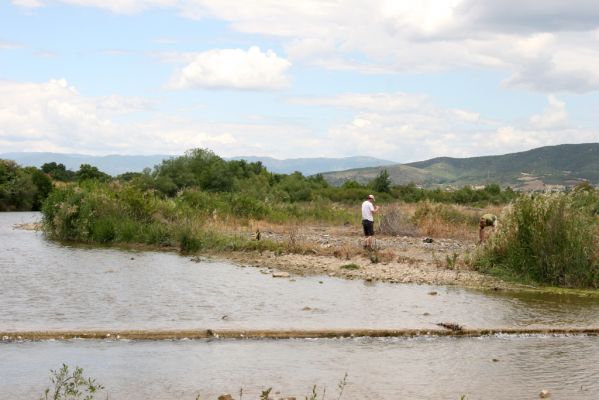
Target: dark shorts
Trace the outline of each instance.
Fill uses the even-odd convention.
[[[366,220],[362,220],[362,223],[365,237],[366,236],[374,236],[374,225],[373,221]]]

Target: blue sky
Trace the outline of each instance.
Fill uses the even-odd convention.
[[[599,108],[599,6],[592,1],[524,0],[396,0],[308,0],[300,2],[211,0],[16,0],[0,2],[0,151],[46,151],[94,154],[178,154],[195,147],[208,148],[223,156],[257,155],[281,158],[366,155],[407,163],[437,156],[473,156],[514,152],[546,145],[599,141],[597,115]]]

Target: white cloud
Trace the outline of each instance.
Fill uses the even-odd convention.
[[[15,49],[20,47],[20,45],[13,43],[0,41],[0,50],[8,50]]]
[[[42,83],[0,81],[0,148],[4,151],[40,151],[73,152],[92,154],[154,154],[158,153],[182,154],[185,150],[195,147],[210,148],[220,155],[229,156],[242,154],[275,155],[290,157],[298,154],[309,155],[313,150],[312,141],[317,140],[309,130],[299,125],[263,121],[247,123],[234,123],[211,122],[195,119],[186,112],[176,115],[164,115],[155,110],[159,107],[154,102],[141,98],[116,96],[94,97],[83,96],[63,78]]]
[[[30,8],[35,8],[42,7],[45,3],[41,0],[11,0],[12,4],[13,4],[20,7],[27,8],[32,9]]]
[[[169,86],[176,89],[197,88],[229,88],[247,90],[280,89],[286,87],[289,82],[285,73],[291,64],[288,60],[278,57],[271,49],[263,53],[259,47],[253,46],[246,51],[241,49],[216,49],[196,54],[191,62],[176,73],[172,78]]]
[[[542,114],[538,114],[531,116],[530,121],[533,127],[539,129],[550,129],[563,128],[566,124],[568,115],[566,111],[566,103],[558,100],[555,96],[551,95],[548,98],[549,105]]]
[[[331,126],[322,142],[321,148],[330,156],[340,156],[350,154],[362,154],[404,162],[416,161],[438,156],[466,157],[514,152],[541,146],[565,143],[578,143],[596,141],[599,134],[598,129],[570,126],[567,122],[566,104],[553,96],[548,97],[548,107],[541,113],[519,123],[515,121],[500,121],[486,118],[478,113],[462,109],[444,109],[434,104],[431,100],[424,97],[402,93],[390,94],[348,94],[326,98],[292,99],[295,103],[346,108],[355,113],[345,121]]]
[[[353,70],[367,73],[431,71],[468,67],[502,69],[511,76],[504,84],[544,92],[587,92],[599,89],[599,71],[596,67],[599,57],[598,35],[599,23],[599,3],[592,0],[573,0],[569,2],[558,0],[370,0],[313,0],[284,2],[271,0],[240,1],[234,0],[57,0],[67,4],[102,8],[118,14],[129,14],[155,8],[172,10],[190,18],[210,17],[228,22],[233,29],[243,33],[266,35],[279,39],[291,61],[332,69]],[[175,76],[173,85],[182,87],[199,86],[268,87],[284,85],[286,81],[281,75],[290,62],[276,56],[277,66],[266,75],[238,76],[240,82],[222,75],[213,68],[233,50],[217,50],[209,57],[217,60],[196,59]],[[30,7],[51,4],[50,0],[12,0],[15,5]],[[238,55],[246,72],[250,65],[244,56]],[[274,82],[268,79],[274,73]]]

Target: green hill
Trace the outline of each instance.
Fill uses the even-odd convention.
[[[418,162],[374,168],[367,168],[322,174],[332,184],[340,184],[349,179],[365,182],[371,179],[382,169],[386,168],[394,184],[406,184],[410,182],[425,186],[447,186],[482,185],[489,183],[498,183],[504,186],[533,190],[545,188],[549,185],[573,186],[585,179],[595,185],[599,184],[599,143],[589,143],[585,144],[568,144],[542,147],[522,152],[502,155],[465,158],[440,157]]]

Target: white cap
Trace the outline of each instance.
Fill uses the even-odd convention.
[[[369,194],[367,198],[369,199],[373,199],[371,200],[375,201],[375,197],[371,194],[370,195]]]

